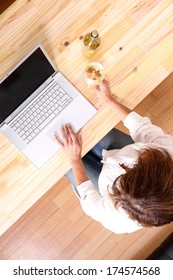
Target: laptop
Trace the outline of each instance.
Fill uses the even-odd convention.
[[[60,148],[54,139],[54,134],[60,135],[60,127],[64,124],[70,123],[76,133],[81,128],[98,112],[81,93],[56,69],[48,55],[40,44],[38,45],[33,49],[8,73],[0,80],[0,131],[27,157],[37,168],[41,168]]]

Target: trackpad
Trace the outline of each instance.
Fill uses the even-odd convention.
[[[54,135],[58,135],[56,136],[61,137],[61,126],[66,124],[65,120],[64,119],[60,119],[62,120],[58,121],[58,123],[57,123],[47,132],[47,136],[53,141],[55,141],[55,139]]]

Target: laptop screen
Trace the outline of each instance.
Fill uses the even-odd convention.
[[[35,90],[55,72],[54,68],[52,66],[40,48],[38,48],[9,75],[0,85],[0,123],[2,123],[16,108],[32,94]]]

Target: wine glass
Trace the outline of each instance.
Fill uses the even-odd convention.
[[[83,74],[83,78],[86,83],[88,86],[89,87],[97,85],[104,79],[104,69],[102,65],[100,63],[96,62],[91,62],[93,63],[89,63],[86,68]]]

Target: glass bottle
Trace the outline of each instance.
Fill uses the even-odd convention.
[[[83,42],[83,54],[88,57],[90,57],[94,55],[100,45],[100,38],[98,32],[95,30],[94,29],[91,33],[87,33],[84,37]]]

